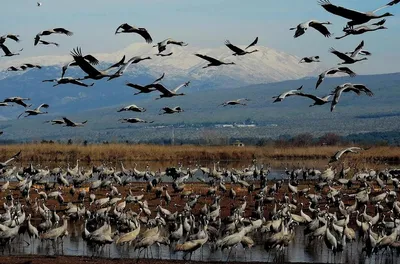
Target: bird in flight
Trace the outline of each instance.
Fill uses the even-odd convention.
[[[53,34],[63,34],[68,36],[72,36],[73,34],[74,33],[70,31],[65,29],[66,28],[52,28],[54,29],[50,29],[39,32],[36,36],[34,40],[34,46],[36,46],[39,42],[42,36],[47,36]]]
[[[296,30],[294,37],[295,38],[296,38],[304,34],[305,34],[306,30],[310,27],[314,28],[326,37],[330,37],[332,35],[331,34],[328,29],[323,25],[331,25],[331,22],[320,22],[315,20],[311,20],[300,24],[296,27],[290,28],[290,30]]]
[[[222,61],[209,56],[200,54],[195,54],[196,56],[205,60],[209,62],[209,64],[203,67],[203,69],[206,68],[215,66],[228,65],[232,64],[233,65],[236,63],[232,62],[224,62]]]
[[[146,42],[150,44],[153,41],[150,35],[146,29],[144,28],[138,28],[134,26],[129,25],[128,23],[123,23],[125,24],[122,24],[116,29],[115,34],[126,33],[134,33],[138,34],[143,37],[146,41]],[[123,30],[120,30],[121,29]]]

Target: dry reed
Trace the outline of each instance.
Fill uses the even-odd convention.
[[[183,160],[186,161],[205,161],[228,160],[232,161],[239,160],[250,160],[254,158],[261,159],[276,159],[281,160],[300,159],[304,160],[321,159],[328,159],[339,149],[344,147],[330,146],[304,147],[264,147],[248,146],[244,147],[228,146],[195,146],[191,145],[173,146],[149,145],[107,144],[90,145],[86,146],[78,145],[52,144],[20,144],[18,145],[8,145],[0,146],[0,162],[5,160],[20,150],[22,150],[21,161],[30,162],[59,162],[72,161],[77,159],[88,162],[95,161],[175,161]],[[374,147],[364,151],[357,155],[351,154],[351,158],[359,161],[380,162],[396,162],[400,161],[400,147],[388,147]]]

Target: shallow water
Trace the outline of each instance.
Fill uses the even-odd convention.
[[[366,258],[361,253],[363,243],[356,241],[348,244],[345,251],[335,256],[328,250],[323,240],[309,243],[303,234],[303,227],[297,227],[295,239],[285,251],[279,254],[275,251],[268,252],[263,248],[262,237],[256,237],[257,234],[250,235],[256,241],[256,245],[249,249],[244,250],[241,245],[233,249],[229,257],[229,261],[248,262],[292,262],[297,263],[301,262],[310,263],[400,263],[400,257],[387,253],[375,255],[371,258]],[[14,241],[10,251],[4,248],[4,254],[19,255],[29,254],[48,255],[58,254],[59,255],[82,256],[92,256],[110,258],[125,258],[138,259],[138,251],[134,251],[133,247],[128,245],[118,246],[114,244],[106,246],[101,253],[86,244],[81,237],[82,224],[76,224],[69,228],[69,236],[64,238],[63,242],[54,247],[54,242],[42,242],[39,240],[30,240],[27,235],[19,237],[18,240]],[[203,248],[194,252],[191,259],[202,261],[226,261],[229,254],[229,250],[222,251],[220,250],[212,250],[209,242]],[[144,251],[140,254],[140,258],[173,259],[183,259],[183,252],[174,253],[169,246],[160,246],[154,245],[149,251]],[[32,244],[27,246],[27,242]]]

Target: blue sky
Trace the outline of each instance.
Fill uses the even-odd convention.
[[[12,43],[8,45],[12,51],[24,47],[23,56],[54,55],[64,55],[77,45],[91,53],[105,53],[120,50],[135,42],[144,42],[139,36],[127,34],[114,36],[114,31],[122,22],[147,28],[156,42],[169,37],[187,42],[195,47],[215,47],[223,45],[225,39],[229,39],[232,43],[245,45],[251,42],[258,35],[260,39],[259,44],[283,51],[301,57],[305,56],[320,55],[327,66],[339,62],[335,56],[327,52],[330,47],[345,51],[351,51],[361,40],[365,40],[367,50],[373,53],[373,57],[366,63],[357,66],[360,73],[400,72],[400,54],[398,50],[400,39],[398,34],[400,27],[400,4],[379,12],[392,12],[395,16],[389,18],[386,25],[389,29],[365,34],[360,36],[351,36],[342,40],[328,39],[312,29],[298,39],[293,39],[293,32],[288,29],[312,18],[321,21],[329,21],[334,24],[328,28],[337,36],[341,35],[341,31],[347,20],[332,15],[319,6],[316,0],[200,0],[67,0],[41,0],[42,6],[36,7],[36,0],[13,0],[3,3],[0,19],[1,30],[0,34],[13,33],[21,35],[22,41],[18,44]],[[33,46],[34,36],[42,30],[55,27],[64,27],[74,32],[73,37],[59,36],[49,36],[46,40],[60,42],[60,47]],[[362,11],[370,11],[385,4],[390,0],[332,0],[333,3]]]

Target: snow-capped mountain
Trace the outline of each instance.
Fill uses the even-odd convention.
[[[187,80],[191,80],[212,87],[219,87],[223,86],[228,88],[232,86],[236,87],[244,85],[253,84],[274,82],[286,80],[297,79],[309,76],[314,76],[317,72],[318,64],[298,64],[300,58],[295,56],[266,47],[261,46],[253,47],[259,51],[243,56],[232,56],[232,52],[225,46],[216,48],[202,49],[189,46],[183,47],[168,45],[166,53],[173,52],[172,56],[167,57],[155,56],[157,49],[147,44],[141,43],[137,43],[129,46],[122,50],[107,54],[93,54],[102,62],[99,66],[100,69],[107,64],[117,62],[125,55],[127,60],[134,56],[149,56],[153,59],[144,61],[130,67],[126,74],[133,77],[145,74],[156,77],[165,72],[169,81],[175,81],[179,82]],[[63,56],[44,56],[21,59],[17,58],[0,65],[3,69],[12,65],[17,66],[21,64],[29,62],[45,66],[60,66],[68,62],[72,59],[68,54]],[[218,67],[203,68],[208,62],[201,59],[194,55],[196,53],[205,54],[222,60],[228,62],[235,62],[235,65],[226,65]],[[0,75],[0,79],[6,78],[10,74],[2,72]],[[83,50],[84,55],[90,53],[90,50]]]

